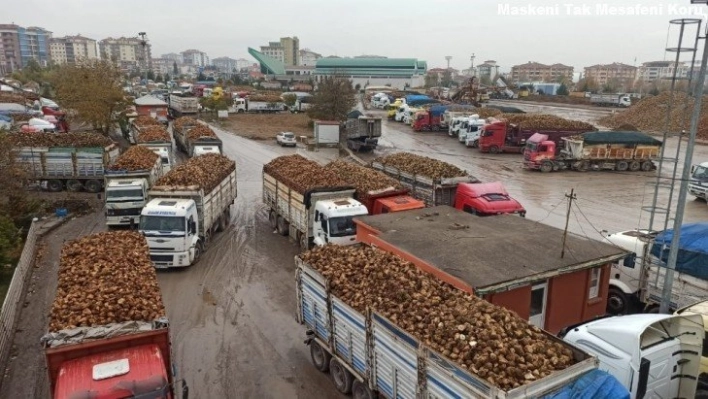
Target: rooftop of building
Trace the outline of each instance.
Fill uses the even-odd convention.
[[[626,64],[617,62],[612,62],[614,63],[606,64],[598,64],[587,67],[584,68],[587,69],[611,69],[615,68],[617,69],[621,68],[628,69],[636,69],[636,67],[631,65]]]
[[[317,59],[316,68],[364,68],[375,69],[379,68],[400,69],[427,69],[427,63],[424,61],[420,61],[414,58],[328,58]]]
[[[628,252],[618,247],[571,233],[567,234],[565,256],[561,257],[563,230],[514,215],[479,217],[445,206],[437,207],[371,216],[359,217],[358,221],[378,231],[380,239],[425,262],[463,281],[481,294],[492,292],[521,280],[528,281],[539,280],[557,274],[602,265],[627,256]]]
[[[556,63],[548,65],[533,61],[529,61],[528,63],[522,64],[512,66],[512,70],[514,68],[573,68],[572,66],[568,66],[561,63]]]

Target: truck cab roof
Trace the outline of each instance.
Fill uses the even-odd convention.
[[[341,198],[343,199],[329,200],[322,200],[317,202],[317,207],[324,207],[328,212],[328,217],[334,217],[358,215],[368,215],[368,209],[360,202],[351,198]]]
[[[378,199],[384,207],[385,207],[391,212],[397,212],[406,210],[419,209],[424,208],[424,203],[408,195],[400,195],[396,196],[388,197]]]
[[[165,361],[157,344],[150,344],[94,354],[64,362],[60,368],[53,397],[59,399],[65,399],[78,397],[89,392],[96,395],[90,397],[132,397],[140,393],[154,392],[169,384],[168,377],[165,373]]]
[[[154,198],[142,210],[141,215],[146,216],[186,216],[187,212],[195,205],[194,201],[189,199],[171,198]]]
[[[140,179],[134,179],[126,178],[124,179],[118,178],[114,179],[110,179],[108,182],[107,187],[112,188],[117,188],[131,186],[139,186],[143,184],[144,180]]]

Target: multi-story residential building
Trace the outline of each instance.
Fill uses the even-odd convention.
[[[54,38],[50,39],[50,57],[52,62],[58,64],[72,64],[86,60],[93,60],[98,59],[97,42],[95,40],[78,35],[76,36],[67,36],[60,38]]]
[[[487,60],[481,64],[477,66],[477,74],[480,78],[485,76],[491,79],[495,78],[499,73],[499,65],[497,65],[496,61],[492,60]]]
[[[556,82],[563,79],[571,81],[573,77],[574,67],[558,63],[549,65],[543,64],[536,62],[527,62],[529,63],[512,66],[511,71],[512,82],[546,81],[544,82]]]
[[[237,66],[237,60],[227,57],[219,57],[213,59],[212,62],[213,66],[220,72],[229,74],[235,72],[233,71],[238,71]]]
[[[636,78],[637,67],[621,63],[616,62],[609,64],[599,64],[584,68],[584,78],[593,80],[598,84],[602,86],[613,83],[622,86],[626,86],[632,84]]]
[[[641,80],[645,82],[649,82],[666,79],[671,79],[674,75],[674,70],[677,78],[684,78],[688,77],[691,67],[684,62],[677,63],[674,61],[652,61],[643,63],[637,70],[636,77],[637,80]]]
[[[315,66],[318,59],[322,58],[321,54],[314,52],[308,49],[301,49],[299,52],[299,62],[301,66]]]
[[[449,70],[451,78],[453,79],[457,77],[460,71],[456,69],[452,68],[432,68],[427,71],[428,76],[429,75],[435,75],[438,80],[442,79],[445,73]]]
[[[169,61],[169,64],[173,64],[175,61],[179,65],[181,65],[183,61],[182,56],[181,54],[175,53],[169,53],[165,54],[162,54],[160,58],[164,59]]]
[[[209,58],[206,53],[199,50],[193,49],[189,49],[181,52],[182,58],[182,64],[186,65],[198,67],[204,67],[210,64]]]
[[[161,58],[151,59],[152,70],[156,76],[157,75],[172,74],[173,61],[169,59]]]
[[[253,62],[243,58],[240,58],[236,60],[236,70],[239,71],[249,68],[253,65]]]
[[[271,42],[266,46],[260,46],[261,53],[266,55],[281,62],[286,66],[295,66],[299,65],[300,52],[299,45],[299,39],[296,37],[288,37],[280,38],[280,42]]]
[[[99,41],[99,51],[102,59],[114,61],[123,71],[139,70],[146,71],[152,69],[151,44],[143,41],[139,38],[135,37],[127,38],[126,37],[114,38],[110,37]]]
[[[25,28],[14,24],[0,24],[0,73],[10,73],[25,66],[30,59],[35,59],[41,66],[46,66],[50,59],[49,39],[51,39],[51,32],[39,27],[29,27]]]

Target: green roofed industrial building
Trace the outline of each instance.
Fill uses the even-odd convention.
[[[317,59],[313,74],[316,81],[320,80],[324,77],[335,75],[349,78],[354,86],[358,85],[363,88],[368,86],[389,85],[395,88],[403,89],[407,87],[422,87],[424,83],[424,78],[427,71],[427,63],[413,58],[368,58],[364,57],[346,58],[329,57]],[[281,62],[249,47],[248,52],[261,64],[261,72],[278,80],[283,76],[287,77],[294,74],[288,72],[288,68]]]

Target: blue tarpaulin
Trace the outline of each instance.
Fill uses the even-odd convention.
[[[708,280],[708,223],[692,223],[682,225],[680,231],[678,256],[676,266],[676,271],[701,279]],[[651,254],[661,260],[665,264],[668,260],[670,245],[674,235],[673,229],[669,229],[657,235],[651,250]]]
[[[630,392],[615,378],[611,375],[601,370],[593,370],[572,383],[550,395],[543,396],[542,399],[630,399]]]

